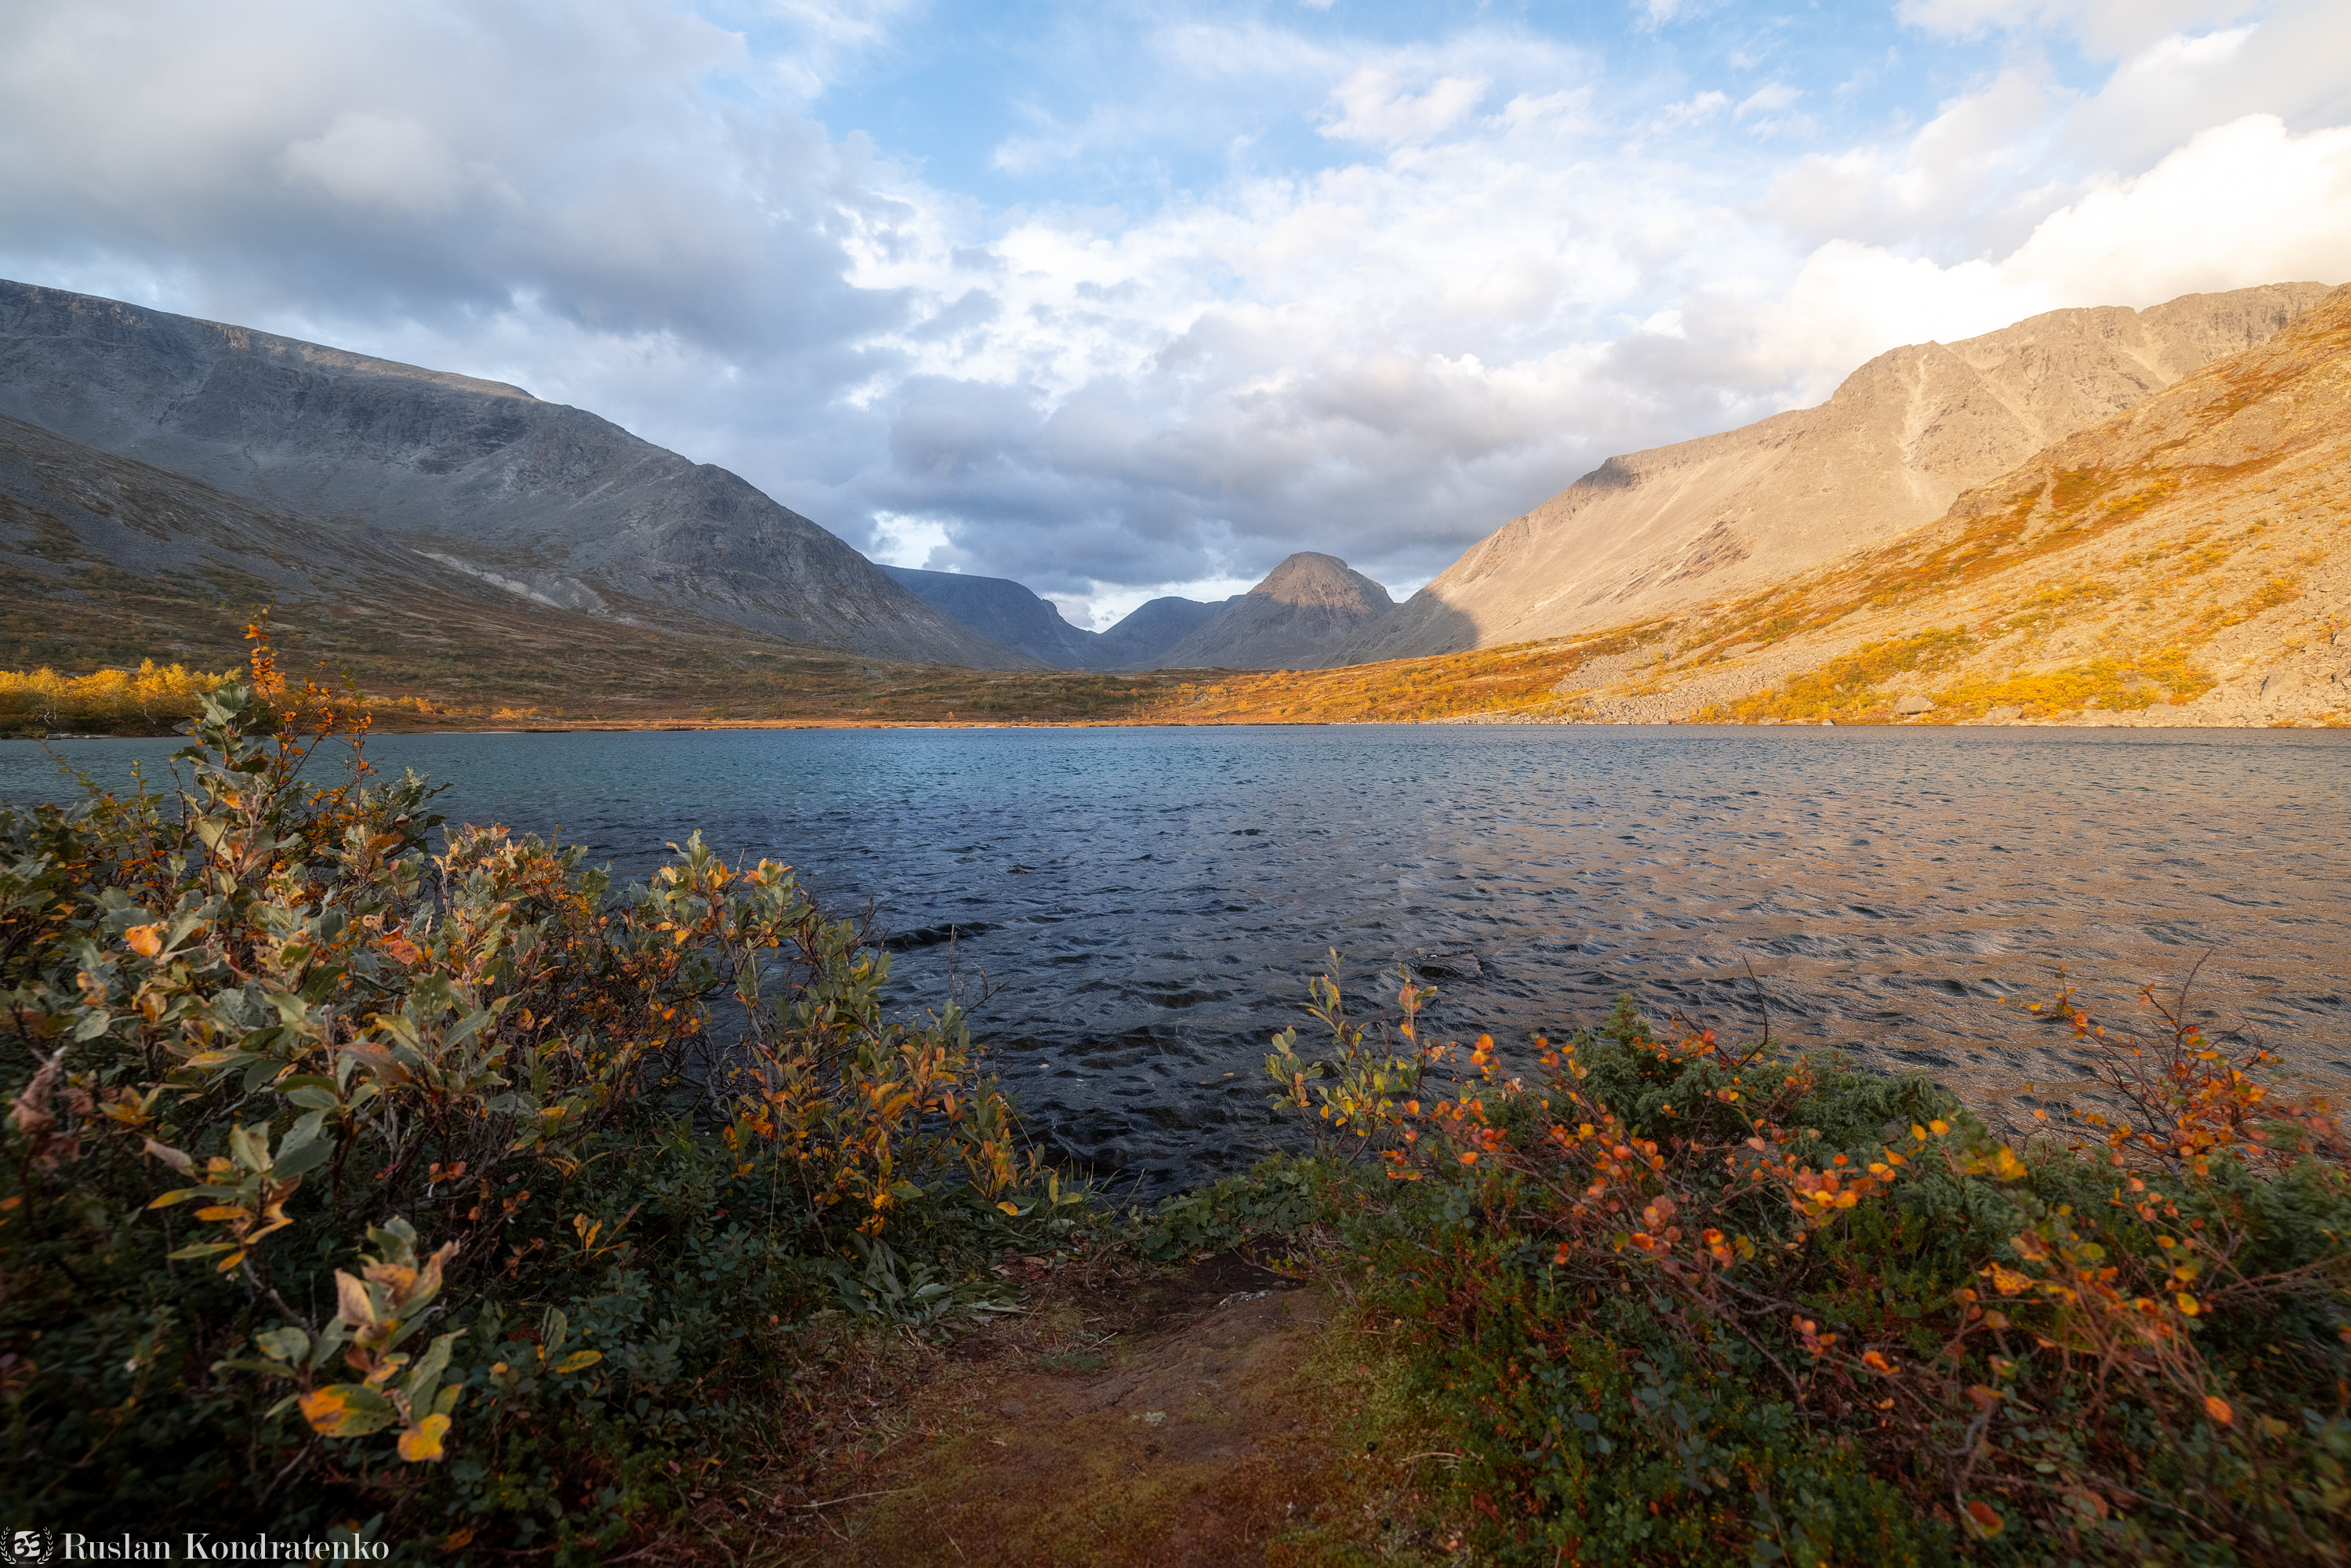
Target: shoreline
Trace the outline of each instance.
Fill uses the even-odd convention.
[[[532,735],[835,730],[1228,729],[1375,727],[1615,728],[1733,731],[1831,728],[1866,732],[1970,729],[2034,730],[2192,731],[2208,734],[2260,733],[2285,730],[2320,731],[2351,728],[2351,723],[2306,719],[2241,725],[2139,723],[2075,719],[1956,720],[1943,723],[1844,721],[1836,722],[1784,721],[1755,723],[1564,719],[1499,715],[1384,719],[1112,720],[1004,720],[983,723],[910,719],[716,719],[694,721],[583,719],[537,725],[377,725],[370,729],[371,736]],[[0,743],[71,740],[184,740],[188,737],[171,731],[0,733]]]

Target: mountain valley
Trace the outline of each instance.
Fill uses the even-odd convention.
[[[298,663],[357,672],[364,686],[439,723],[1176,723],[1369,721],[2249,724],[2340,722],[2351,701],[2346,570],[2351,290],[2295,284],[2183,298],[2155,308],[2061,311],[1962,343],[1900,349],[1863,367],[1822,407],[1610,463],[1485,540],[1404,604],[1334,555],[1301,551],[1222,604],[1162,597],[1100,633],[1070,625],[1054,604],[1011,580],[875,565],[747,485],[518,390],[50,290],[0,285],[0,567],[14,591],[0,622],[14,663],[79,669],[152,656],[232,664],[252,608],[266,601]]]

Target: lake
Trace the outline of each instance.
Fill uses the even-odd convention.
[[[450,782],[445,815],[559,834],[634,876],[696,826],[727,854],[788,860],[836,914],[874,909],[881,936],[956,925],[977,934],[894,956],[895,995],[910,1007],[941,994],[949,964],[998,988],[974,1023],[1049,1148],[1143,1196],[1235,1169],[1292,1138],[1264,1106],[1260,1061],[1332,946],[1359,994],[1401,957],[1449,953],[1432,1027],[1456,1039],[1489,1030],[1509,1048],[1598,1019],[1625,992],[1656,1017],[1677,1011],[1732,1034],[1771,1024],[1787,1040],[1838,1047],[1876,1069],[1928,1072],[2000,1119],[2022,1112],[2026,1081],[2059,1087],[2078,1074],[2061,1040],[1993,998],[2048,996],[2060,962],[2108,1005],[2202,969],[2190,1000],[2203,1017],[2251,1025],[2316,1087],[2351,1086],[2351,731],[1440,727],[844,730],[383,737],[369,755]],[[169,755],[160,741],[53,741],[55,754],[110,785]],[[57,765],[33,743],[0,743],[0,800],[58,798]]]

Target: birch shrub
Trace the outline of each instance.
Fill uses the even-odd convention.
[[[782,865],[731,866],[695,838],[645,885],[614,891],[581,854],[496,827],[458,829],[430,856],[432,789],[350,768],[322,782],[320,747],[362,728],[325,692],[287,692],[262,649],[252,678],[206,695],[183,789],[0,811],[0,1084],[13,1108],[0,1180],[0,1370],[12,1525],[358,1531],[423,1553],[551,1546],[584,1561],[647,1531],[795,1412],[795,1350],[814,1312],[922,1320],[972,1302],[987,1249],[1046,1221],[1009,1113],[952,1005],[911,1023],[884,1018],[886,957],[820,913]]]
[[[1922,1078],[1886,1079],[1763,1042],[1740,1051],[1695,1028],[1656,1031],[1625,1003],[1604,1028],[1540,1050],[1532,1081],[1510,1075],[1488,1038],[1466,1051],[1415,1041],[1412,1018],[1429,997],[1405,978],[1399,998],[1409,1062],[1366,1046],[1325,979],[1312,1002],[1331,1038],[1321,1078],[1286,1032],[1268,1063],[1276,1100],[1360,1134],[1386,1172],[1323,1202],[1332,1266],[1358,1278],[1367,1323],[1401,1340],[1458,1436],[1457,1480],[1487,1522],[1479,1548],[1499,1563],[2343,1564],[2351,1535],[2351,1186],[2343,1138],[2324,1108],[2272,1093],[2269,1052],[2213,1039],[2172,1006],[2143,1034],[2107,1029],[2064,994],[2031,1010],[2068,1026],[2105,1087],[2071,1124],[2020,1152]]]

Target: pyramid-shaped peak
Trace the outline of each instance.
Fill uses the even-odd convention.
[[[1305,551],[1290,554],[1249,591],[1250,596],[1263,596],[1281,604],[1332,610],[1356,613],[1384,613],[1394,606],[1393,599],[1382,584],[1349,568],[1345,561],[1329,554]]]

